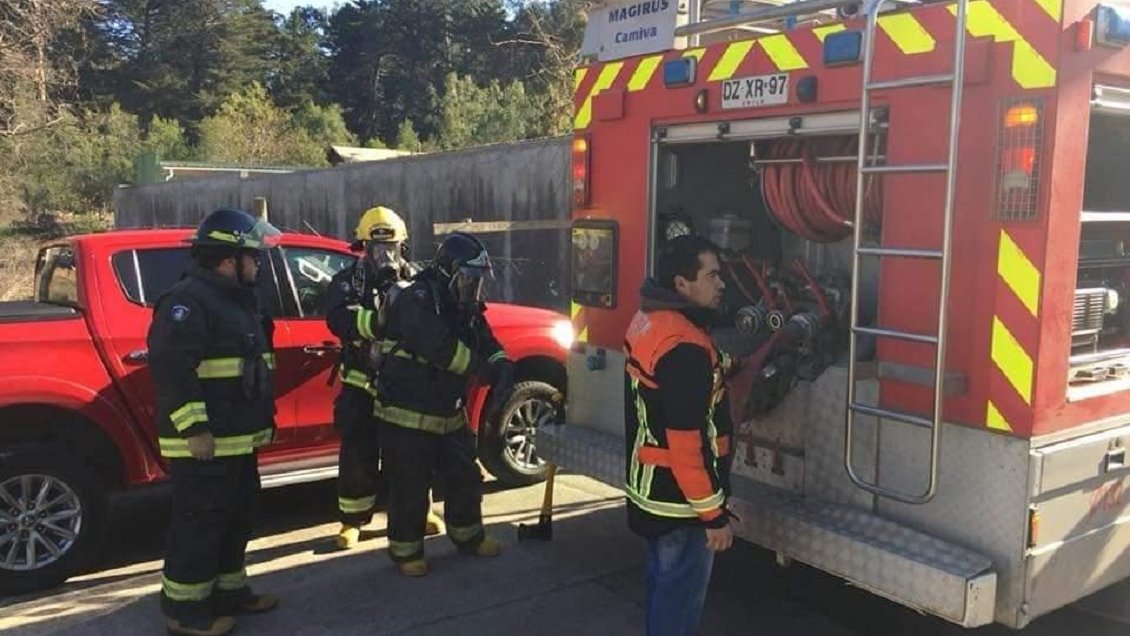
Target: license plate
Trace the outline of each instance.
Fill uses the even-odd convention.
[[[788,92],[789,78],[788,74],[781,73],[740,78],[724,81],[722,87],[722,108],[726,109],[759,107],[784,104],[788,102]]]

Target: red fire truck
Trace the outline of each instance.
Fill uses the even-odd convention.
[[[622,487],[625,473],[623,337],[658,249],[666,239],[688,232],[710,237],[724,249],[727,326],[715,333],[716,344],[742,363],[729,385],[736,426],[733,508],[738,536],[909,606],[968,627],[997,622],[1016,627],[1130,576],[1130,477],[1125,448],[1130,445],[1130,187],[1130,11],[1090,0],[972,0],[916,4],[879,0],[804,0],[782,5],[762,3],[742,13],[681,21],[673,48],[589,63],[575,73],[572,316],[579,339],[569,359],[567,423],[540,433],[538,452],[559,466]],[[608,14],[634,45],[657,30],[623,25],[668,9],[662,0]]]

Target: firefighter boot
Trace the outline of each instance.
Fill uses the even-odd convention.
[[[338,549],[347,550],[356,547],[360,536],[360,527],[343,523],[335,539],[335,544]]]
[[[425,536],[433,536],[441,534],[445,531],[445,524],[441,517],[436,513],[430,509],[429,509],[426,520],[425,529]]]
[[[476,556],[487,557],[495,557],[499,555],[501,551],[501,545],[499,541],[489,536],[485,536],[482,540],[470,553]]]
[[[422,558],[402,562],[398,564],[399,571],[402,575],[410,577],[418,577],[425,576],[430,571],[427,562]]]
[[[231,593],[216,592],[213,596],[213,607],[215,614],[222,616],[230,616],[265,613],[276,608],[279,603],[279,598],[271,594],[256,594],[246,587],[241,590]]]
[[[227,616],[219,616],[199,621],[184,622],[170,618],[166,619],[166,628],[168,633],[179,636],[223,636],[229,633],[234,629],[236,622],[234,618]]]

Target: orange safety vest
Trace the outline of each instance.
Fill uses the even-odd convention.
[[[627,494],[630,502],[647,513],[666,518],[699,518],[709,522],[722,514],[725,499],[720,472],[722,461],[730,452],[729,431],[719,431],[715,424],[715,413],[725,394],[724,373],[729,358],[716,350],[708,334],[678,311],[661,310],[649,312],[638,312],[629,326],[625,341],[626,371],[630,383],[628,429],[631,444],[627,477]],[[707,403],[703,404],[706,426],[698,430],[681,430],[668,428],[653,415],[663,412],[657,409],[659,391],[678,391],[679,387],[659,387],[655,377],[656,367],[665,355],[681,344],[690,344],[704,349],[710,357],[712,372],[712,391]]]

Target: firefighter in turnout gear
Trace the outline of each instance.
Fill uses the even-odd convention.
[[[172,522],[169,530],[162,589],[162,608],[170,633],[200,636],[219,636],[232,630],[236,614],[264,612],[277,606],[277,597],[252,593],[245,576],[245,549],[252,532],[253,512],[260,488],[256,449],[273,441],[275,405],[273,385],[272,321],[259,311],[254,288],[260,271],[260,259],[279,234],[275,228],[243,211],[222,208],[207,216],[190,240],[193,264],[185,276],[157,300],[148,337],[149,364],[156,390],[160,453],[168,462],[172,491]]]
[[[338,376],[343,386],[335,402],[334,421],[341,438],[339,456],[338,505],[341,527],[335,539],[336,545],[341,549],[353,548],[359,540],[360,528],[368,523],[385,487],[385,480],[380,473],[380,454],[377,425],[373,417],[374,378],[378,356],[376,340],[386,313],[388,299],[397,293],[417,271],[407,259],[408,228],[400,216],[387,207],[373,207],[362,214],[355,231],[355,239],[365,253],[351,268],[347,268],[335,275],[327,295],[327,325],[342,342],[342,354]],[[429,508],[427,530],[430,535],[442,532],[442,521]]]
[[[429,492],[435,472],[442,474],[446,492],[445,515],[448,535],[462,553],[490,557],[500,554],[499,541],[485,535],[481,518],[482,476],[476,463],[475,438],[467,426],[464,400],[473,377],[491,387],[484,417],[495,418],[513,394],[514,380],[513,367],[484,318],[483,285],[492,274],[490,259],[484,246],[472,235],[457,233],[444,239],[433,262],[389,306],[388,320],[381,335],[382,357],[373,412],[380,421],[384,459],[390,487],[389,518],[390,555],[405,576],[421,576],[429,572],[422,550]]]
[[[625,388],[628,520],[630,529],[647,541],[646,635],[651,636],[690,636],[697,632],[715,553],[729,548],[733,538],[725,505],[729,490],[730,443],[732,428],[725,387],[726,357],[717,350],[707,329],[715,323],[723,289],[717,248],[703,238],[682,235],[669,242],[659,253],[656,277],[647,281],[641,291],[641,308],[630,323],[625,340]]]

